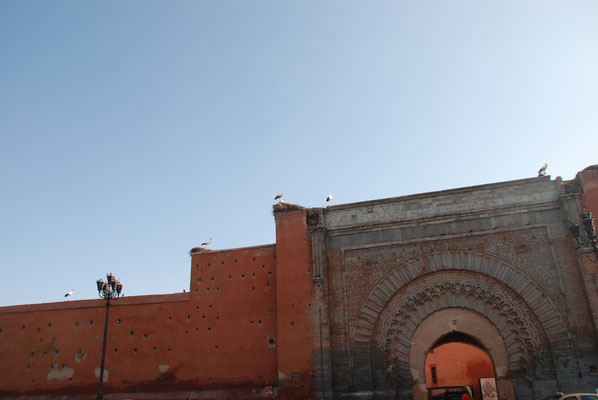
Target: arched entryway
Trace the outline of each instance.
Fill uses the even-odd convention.
[[[445,308],[430,315],[423,320],[414,331],[409,356],[412,377],[414,382],[413,395],[414,400],[427,399],[428,387],[426,376],[430,373],[428,359],[431,353],[451,343],[458,343],[476,348],[472,350],[472,354],[485,354],[493,371],[492,375],[496,378],[499,393],[501,398],[514,399],[513,386],[507,377],[509,370],[508,352],[502,337],[495,325],[477,312],[461,308]],[[475,399],[481,399],[477,395]]]
[[[381,281],[373,291],[359,314],[355,329],[354,354],[353,363],[356,373],[366,377],[371,374],[375,390],[379,392],[394,390],[397,399],[425,398],[426,387],[425,376],[426,355],[439,339],[453,332],[460,332],[472,337],[483,346],[493,361],[499,396],[505,399],[514,399],[514,391],[518,398],[542,399],[546,393],[558,390],[554,377],[550,375],[551,355],[549,345],[559,346],[560,340],[553,335],[553,330],[559,328],[562,321],[549,299],[543,297],[538,288],[531,287],[537,294],[531,304],[502,281],[478,272],[468,271],[445,270],[423,275],[400,286],[396,284],[398,274]],[[545,323],[546,315],[554,316],[553,320]],[[526,287],[530,288],[531,283],[521,280]],[[536,307],[538,302],[545,304],[540,308]],[[422,391],[421,397],[415,393]]]
[[[425,363],[426,387],[432,398],[444,398],[444,394],[453,390],[458,391],[460,387],[466,387],[471,389],[475,399],[482,399],[480,383],[480,379],[495,378],[494,365],[490,356],[480,343],[470,336],[459,332],[452,332],[439,339],[428,352]]]

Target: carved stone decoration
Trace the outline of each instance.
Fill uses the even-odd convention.
[[[424,273],[448,269],[471,270],[492,276],[499,280],[507,282],[508,286],[524,288],[523,283],[527,282],[546,293],[554,294],[560,292],[560,285],[551,252],[546,243],[548,239],[546,229],[542,227],[511,233],[507,236],[489,235],[482,240],[478,237],[474,239],[462,238],[459,242],[440,240],[405,245],[389,244],[346,251],[344,255],[345,275],[349,289],[347,301],[347,323],[353,329],[356,318],[370,291],[384,282],[393,287],[395,281],[400,286]],[[475,250],[476,242],[492,243],[492,252]]]
[[[423,319],[434,312],[448,308],[465,308],[483,315],[495,325],[501,333],[508,355],[508,369],[511,376],[533,376],[536,364],[540,361],[541,353],[548,347],[541,328],[531,311],[513,292],[497,281],[474,273],[465,273],[444,272],[425,276],[410,284],[393,298],[380,316],[375,335],[374,345],[379,347],[383,356],[382,365],[390,380],[395,380],[395,375],[403,379],[409,379],[412,371],[405,366],[409,366],[409,351],[413,333]]]
[[[595,238],[596,234],[595,232],[595,228],[593,218],[591,212],[589,212],[585,210],[583,210],[581,215],[584,228],[589,238]]]
[[[581,183],[581,181],[578,176],[576,178],[563,184],[564,193],[567,194],[583,194],[583,189]]]
[[[312,228],[321,227],[322,225],[322,209],[318,208],[311,208],[307,210],[306,216],[306,220],[308,228]]]
[[[352,335],[354,362],[360,373],[371,375],[377,388],[395,388],[399,381],[409,385],[413,380],[409,363],[409,350],[413,333],[423,319],[437,311],[448,308],[462,308],[478,313],[493,323],[501,334],[507,350],[509,376],[522,376],[532,380],[542,365],[551,363],[550,356],[546,364],[543,358],[556,348],[561,353],[571,351],[571,344],[567,335],[568,327],[561,310],[552,300],[544,289],[514,267],[494,257],[460,251],[450,251],[446,253],[431,253],[406,261],[378,280],[350,323]]]
[[[312,258],[313,262],[312,273],[312,279],[317,280],[323,279],[325,276],[326,254],[326,249],[325,230],[322,228],[310,230],[312,239]]]
[[[597,237],[593,218],[592,213],[585,210],[583,210],[581,214],[582,222],[585,231],[587,236],[587,244],[595,250],[598,250],[598,241]]]
[[[570,221],[569,222],[569,230],[570,232],[573,236],[576,241],[578,249],[582,244],[581,239],[581,235],[580,226]]]

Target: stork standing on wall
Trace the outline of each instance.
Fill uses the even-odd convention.
[[[331,201],[333,197],[332,194],[329,194],[326,199],[326,202],[330,202]]]
[[[212,244],[212,238],[209,238],[211,239],[207,242],[205,242],[201,243],[201,246],[208,246]]]
[[[278,200],[283,198],[286,195],[283,193],[279,193],[281,194],[276,195],[274,199],[274,200]],[[282,201],[281,199],[280,201]]]
[[[547,166],[546,162],[540,169],[538,172],[538,177],[545,176],[546,174]]]
[[[71,296],[72,296],[72,295],[74,292],[74,290],[71,290],[65,294],[64,297],[67,298]]]

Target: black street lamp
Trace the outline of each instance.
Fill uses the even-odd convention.
[[[103,400],[103,394],[102,390],[104,367],[106,344],[108,328],[108,318],[110,303],[110,299],[116,299],[120,296],[123,286],[111,273],[107,275],[107,283],[101,279],[97,281],[97,287],[99,296],[106,300],[106,314],[102,350],[99,380],[96,400]]]

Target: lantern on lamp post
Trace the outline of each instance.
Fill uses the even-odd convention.
[[[106,313],[102,349],[99,381],[96,400],[103,400],[103,393],[102,389],[103,381],[105,354],[107,337],[108,327],[108,321],[110,302],[111,299],[117,299],[121,294],[123,286],[120,281],[116,279],[112,273],[107,274],[107,282],[101,279],[97,281],[97,289],[100,297],[106,300]]]

